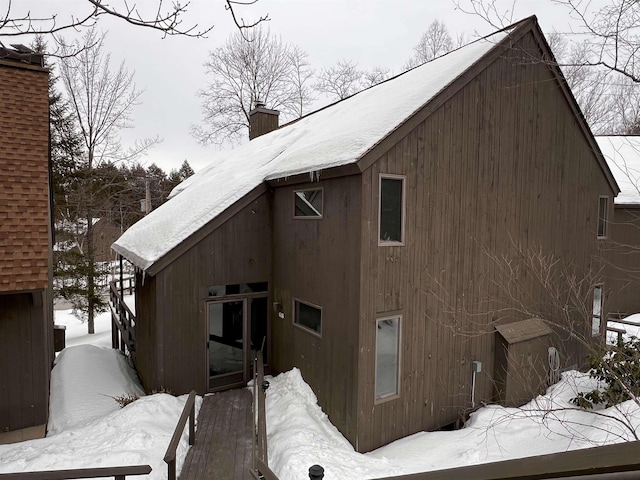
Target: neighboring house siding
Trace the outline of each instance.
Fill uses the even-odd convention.
[[[359,354],[358,451],[367,451],[414,432],[442,427],[459,419],[471,405],[472,360],[482,361],[482,373],[477,376],[476,402],[491,401],[495,391],[492,383],[495,334],[490,322],[522,319],[499,315],[496,304],[486,303],[498,296],[509,302],[493,283],[501,280],[496,262],[484,253],[514,255],[514,244],[551,254],[576,267],[579,277],[592,268],[598,271],[597,208],[599,194],[612,196],[611,189],[570,108],[547,67],[522,54],[523,49],[534,55],[538,53],[530,33],[518,46],[497,59],[363,173],[363,206]],[[376,318],[388,312],[402,312],[400,397],[374,406],[375,332]],[[378,181],[380,173],[406,175],[407,208],[405,246],[377,246]],[[583,362],[584,351],[567,345],[561,359],[564,365]],[[545,293],[529,278],[519,279],[530,283],[531,301],[544,311]],[[462,311],[477,312],[493,310],[495,314],[463,315]],[[586,318],[583,333],[587,336],[590,326]]]
[[[608,283],[605,290],[605,304],[607,312],[628,315],[640,312],[640,205],[634,206],[624,206],[618,205],[611,211],[613,218],[608,227],[612,240],[607,246],[608,272]]]
[[[206,312],[205,308],[209,286],[270,281],[271,244],[270,231],[270,206],[268,194],[263,194],[193,246],[153,277],[137,276],[137,297],[136,310],[139,316],[136,331],[138,350],[136,354],[136,365],[147,390],[165,388],[176,394],[188,393],[194,387],[200,395],[207,392]]]
[[[14,62],[0,61],[0,150],[0,292],[45,289],[48,284],[50,233],[48,174],[48,76],[46,70],[39,68],[13,68]]]
[[[34,426],[45,426],[47,419],[50,370],[53,359],[53,320],[51,290],[51,234],[50,227],[48,135],[49,131],[48,90],[48,71],[41,67],[17,61],[0,60],[0,434]]]
[[[272,315],[274,367],[277,371],[285,371],[297,366],[315,393],[320,404],[334,425],[352,442],[356,442],[358,321],[360,235],[361,191],[359,175],[275,188],[273,210],[273,270],[274,302],[280,305],[284,318]],[[293,219],[294,190],[323,187],[323,219]],[[322,307],[322,330],[320,336],[293,324],[293,299]]]
[[[12,294],[0,294],[0,433],[17,430],[46,423],[48,414],[49,373],[51,366],[49,329],[47,325],[52,321],[45,308],[46,300],[42,291],[32,293]]]

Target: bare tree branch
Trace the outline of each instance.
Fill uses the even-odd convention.
[[[305,52],[273,35],[265,28],[257,27],[252,30],[243,32],[236,32],[227,40],[226,44],[210,52],[208,60],[205,64],[205,69],[210,81],[208,86],[198,93],[202,99],[203,121],[201,125],[192,127],[192,133],[202,144],[217,143],[235,143],[245,136],[249,126],[249,113],[259,99],[270,108],[279,110],[286,116],[291,119],[300,117],[313,100],[307,83],[312,75]]]
[[[205,37],[214,27],[213,22],[201,27],[197,21],[187,23],[185,19],[191,6],[190,0],[183,4],[176,1],[169,4],[163,0],[146,1],[131,4],[126,0],[118,0],[114,3],[106,0],[85,0],[88,9],[79,14],[73,13],[64,18],[55,11],[56,6],[47,6],[52,13],[37,16],[12,0],[7,0],[7,4],[0,16],[0,37],[13,37],[27,35],[58,34],[67,30],[76,30],[93,27],[100,17],[112,17],[137,27],[148,28],[162,33],[163,37],[177,35],[191,37]],[[259,0],[226,0],[225,9],[229,11],[234,23],[241,32],[269,20],[268,14],[259,16],[257,20],[246,23],[243,18],[236,16],[236,7],[252,6]]]

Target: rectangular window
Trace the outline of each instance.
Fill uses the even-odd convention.
[[[379,245],[398,245],[404,243],[404,211],[405,205],[404,182],[404,177],[400,176],[380,175],[379,210]]]
[[[308,190],[294,191],[294,218],[322,218],[323,214],[323,189],[312,189]]]
[[[608,197],[602,195],[599,199],[598,215],[597,238],[607,238],[608,207]]]
[[[603,285],[598,285],[594,287],[593,298],[592,325],[592,335],[595,336],[600,334],[603,303]]]
[[[294,300],[294,323],[321,336],[322,316],[322,310],[320,307],[305,303],[298,300]]]
[[[399,393],[400,340],[400,331],[401,315],[379,318],[376,321],[375,397],[376,402],[378,402],[397,397]]]

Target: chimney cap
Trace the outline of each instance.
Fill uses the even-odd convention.
[[[260,108],[264,108],[266,107],[266,103],[263,101],[259,99],[256,99],[254,103],[254,107],[255,109]]]

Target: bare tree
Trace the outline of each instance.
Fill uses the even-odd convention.
[[[388,79],[391,73],[390,69],[382,67],[376,67],[370,71],[365,71],[363,75],[362,82],[364,89],[380,83]]]
[[[596,134],[617,134],[632,131],[638,120],[638,100],[640,93],[640,2],[632,0],[613,0],[607,5],[595,8],[592,3],[576,0],[548,0],[557,5],[563,6],[578,23],[573,30],[561,33],[553,32],[547,36],[555,57],[550,62],[560,66],[587,121]],[[456,6],[463,11],[480,17],[494,28],[502,28],[512,23],[517,0],[513,1],[507,8],[501,8],[496,0],[456,0]]]
[[[232,34],[225,44],[210,52],[208,60],[205,64],[205,70],[210,79],[209,85],[198,93],[202,99],[203,125],[193,127],[192,133],[202,144],[236,142],[245,135],[249,127],[249,113],[258,99],[270,108],[278,109],[291,119],[301,116],[312,99],[308,87],[308,81],[312,74],[305,53],[300,49],[272,35],[268,29],[257,27],[251,31],[243,33],[239,32]]]
[[[79,128],[84,157],[77,172],[79,186],[78,193],[79,213],[84,219],[86,251],[86,270],[85,275],[86,301],[83,305],[88,317],[88,333],[94,333],[94,314],[105,306],[95,282],[100,269],[95,260],[93,227],[94,221],[101,211],[98,201],[101,197],[99,190],[109,183],[98,178],[99,169],[121,159],[133,159],[150,148],[155,140],[145,140],[126,152],[122,150],[118,136],[119,130],[129,126],[131,110],[139,103],[141,91],[137,90],[133,81],[133,74],[126,69],[123,62],[117,69],[112,70],[109,54],[104,51],[104,34],[99,34],[92,26],[81,39],[66,48],[76,52],[81,44],[87,46],[76,55],[62,57],[60,64],[60,76],[69,99],[70,106]]]
[[[197,22],[184,23],[191,2],[182,3],[178,2],[166,3],[161,0],[151,2],[131,3],[125,0],[116,1],[94,0],[85,0],[85,8],[80,12],[75,12],[65,17],[56,13],[56,6],[43,8],[44,15],[36,15],[22,2],[8,0],[0,12],[0,36],[9,37],[21,35],[56,34],[70,29],[91,28],[102,17],[112,17],[135,26],[147,28],[161,32],[164,36],[173,35],[180,35],[192,37],[203,37],[213,28],[212,22],[201,28]],[[241,32],[269,19],[267,15],[263,15],[254,20],[247,22],[236,12],[236,8],[255,4],[259,0],[225,0],[225,9],[229,11],[234,22]]]
[[[293,93],[293,97],[295,100],[291,105],[287,107],[286,112],[296,118],[302,117],[306,109],[315,99],[312,93],[310,82],[314,72],[313,72],[307,59],[307,54],[298,47],[294,45],[289,55],[289,59],[291,64],[291,71],[289,74],[289,79]]]
[[[343,99],[356,93],[362,89],[361,80],[364,72],[358,68],[356,63],[352,61],[339,60],[336,65],[328,68],[323,68],[319,75],[314,87],[319,92],[338,99]]]
[[[354,61],[339,60],[336,65],[328,68],[323,68],[317,78],[314,88],[318,92],[329,96],[330,98],[340,100],[348,97],[366,88],[370,87],[387,79],[390,75],[390,70],[382,67],[377,67],[370,71],[360,69]]]
[[[586,35],[591,55],[583,60],[580,64],[591,66],[601,66],[610,71],[618,73],[636,83],[640,83],[640,3],[635,0],[612,0],[607,4],[595,10],[591,10],[591,3],[574,0],[552,0],[556,3],[565,6],[574,18],[578,19],[579,25],[575,33],[582,35]]]
[[[444,23],[436,19],[429,26],[413,49],[414,53],[412,57],[406,62],[403,68],[407,70],[445,54],[467,43],[467,37],[464,33],[456,36],[455,41]]]
[[[430,24],[428,28],[423,34],[419,42],[414,48],[414,56],[419,63],[423,63],[450,51],[454,48],[453,40],[445,24],[436,19]]]

